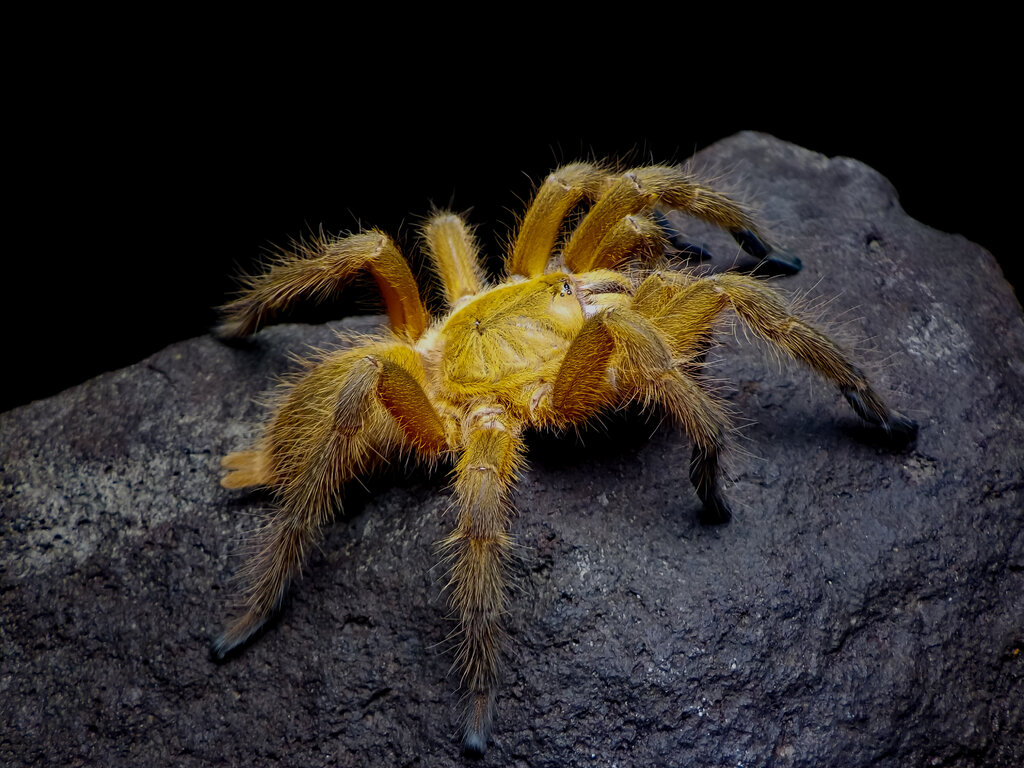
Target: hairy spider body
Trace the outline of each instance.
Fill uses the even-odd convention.
[[[792,271],[799,263],[771,248],[742,208],[679,167],[650,166],[618,174],[597,165],[578,163],[559,168],[541,185],[519,228],[501,283],[486,284],[472,232],[458,215],[440,212],[429,219],[423,231],[426,248],[441,279],[449,313],[430,319],[408,266],[391,239],[378,231],[301,243],[227,306],[223,335],[244,336],[298,299],[325,297],[364,270],[375,278],[389,314],[391,332],[321,356],[282,394],[262,441],[252,450],[227,455],[225,487],[267,486],[278,499],[243,570],[245,611],[213,642],[218,657],[246,641],[277,609],[323,524],[331,518],[344,483],[401,451],[429,463],[448,458],[455,463],[453,488],[458,510],[454,529],[443,543],[450,566],[449,595],[459,623],[457,662],[468,704],[463,743],[468,752],[483,753],[491,728],[507,599],[504,570],[511,547],[509,492],[523,464],[525,429],[568,429],[631,401],[660,409],[685,430],[695,445],[689,473],[702,503],[701,522],[725,523],[731,514],[721,488],[719,460],[731,425],[721,403],[703,387],[700,372],[720,319],[730,309],[760,338],[807,365],[838,386],[861,417],[902,445],[915,437],[917,424],[887,407],[847,354],[823,333],[791,312],[779,294],[754,277],[730,273],[701,277],[681,271],[650,271],[666,249],[655,206],[674,207],[724,228],[762,264]],[[594,204],[575,227],[565,225],[566,216],[584,200]]]

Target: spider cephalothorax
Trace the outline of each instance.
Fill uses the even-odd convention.
[[[296,379],[279,401],[261,442],[254,449],[226,456],[225,487],[267,486],[278,500],[244,569],[244,611],[213,644],[218,657],[244,642],[275,612],[322,525],[331,518],[342,485],[387,457],[403,451],[431,463],[443,458],[455,463],[456,526],[445,542],[451,561],[451,600],[459,622],[458,666],[469,704],[464,735],[465,749],[479,754],[486,748],[498,681],[502,617],[508,600],[503,571],[511,547],[509,494],[522,463],[526,428],[564,430],[632,401],[661,410],[685,430],[694,446],[689,475],[702,502],[701,521],[712,524],[728,522],[731,510],[721,490],[719,460],[730,425],[721,403],[703,386],[700,371],[722,315],[731,310],[753,333],[838,385],[859,416],[900,445],[915,438],[916,423],[888,408],[847,354],[823,333],[791,312],[781,296],[754,277],[730,273],[699,277],[682,270],[651,271],[666,252],[663,231],[656,219],[663,208],[676,208],[725,229],[765,266],[794,270],[799,263],[772,249],[741,207],[676,166],[649,166],[618,174],[596,164],[577,163],[562,167],[544,180],[520,225],[500,283],[485,281],[472,234],[460,216],[437,213],[424,225],[424,241],[444,290],[447,314],[429,317],[407,263],[389,237],[376,231],[339,238],[319,238],[284,256],[226,307],[223,335],[245,336],[296,300],[326,296],[364,270],[374,277],[386,304],[391,332],[323,356]],[[566,225],[566,216],[584,201],[593,204],[576,226]]]

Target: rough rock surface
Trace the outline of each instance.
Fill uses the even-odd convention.
[[[871,443],[839,396],[794,366],[780,366],[741,338],[727,337],[716,366],[744,428],[728,486],[738,514],[728,527],[702,528],[686,471],[690,450],[685,436],[628,415],[579,441],[537,436],[518,493],[516,595],[508,621],[512,644],[487,765],[915,766],[1019,765],[1024,729],[1024,328],[1020,306],[985,250],[907,218],[890,183],[859,161],[818,155],[763,135],[740,134],[709,149],[697,159],[740,176],[781,244],[804,259],[804,272],[778,285],[823,301],[850,338],[870,340],[864,353],[885,396],[922,424],[916,448],[892,454]],[[292,369],[289,354],[333,342],[331,328],[273,327],[239,348],[201,337],[173,345],[141,363],[0,416],[0,602],[0,763],[7,765],[460,765],[456,700],[445,644],[449,630],[434,546],[450,524],[445,475],[394,468],[347,494],[345,520],[330,528],[278,621],[257,642],[223,665],[209,661],[206,647],[223,620],[239,539],[270,500],[220,489],[218,457],[245,444],[263,415],[256,401],[275,374]],[[379,320],[357,317],[339,326],[364,329]]]

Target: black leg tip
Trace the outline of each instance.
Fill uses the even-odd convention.
[[[470,731],[465,736],[463,742],[463,755],[470,758],[478,759],[483,757],[487,749],[487,740],[481,733],[474,731]]]
[[[236,655],[258,635],[263,631],[271,617],[250,612],[246,613],[233,622],[219,635],[212,642],[210,648],[210,658],[216,661],[223,661]]]
[[[715,494],[705,500],[699,515],[700,524],[709,526],[726,524],[731,520],[732,514],[730,506],[720,494]]]
[[[209,648],[209,660],[219,663],[225,661],[228,656],[233,649],[228,643],[223,633],[211,641]]]
[[[895,447],[904,447],[913,443],[917,439],[919,428],[916,421],[900,414],[894,413],[892,418],[883,426],[889,443]]]
[[[772,276],[781,276],[797,274],[802,268],[802,263],[800,259],[781,250],[773,248],[748,229],[736,229],[730,233],[740,246],[744,252],[759,260],[757,264],[752,271],[757,274]]]
[[[682,258],[687,260],[704,261],[711,261],[714,257],[705,247],[680,240],[672,243],[678,250],[678,255]]]
[[[780,250],[772,249],[761,261],[756,268],[757,273],[777,276],[792,275],[801,271],[802,267],[802,261],[797,257]]]

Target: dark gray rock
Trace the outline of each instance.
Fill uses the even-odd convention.
[[[508,623],[512,642],[493,741],[485,765],[850,765],[1020,765],[1024,679],[1024,327],[1020,308],[989,252],[907,218],[887,180],[854,159],[829,159],[765,136],[744,133],[713,146],[697,160],[740,177],[785,249],[804,258],[804,272],[777,285],[821,301],[849,338],[870,340],[863,352],[881,392],[922,425],[916,449],[896,454],[873,445],[836,393],[793,366],[780,367],[743,340],[728,337],[716,364],[743,428],[729,486],[737,514],[729,527],[701,528],[687,474],[687,438],[629,413],[579,441],[537,436],[518,494],[516,596]],[[236,348],[202,337],[173,345],[146,360],[1,416],[0,763],[7,765],[460,765],[455,688],[435,545],[450,523],[445,473],[387,471],[348,493],[344,522],[331,527],[275,626],[240,656],[218,666],[207,659],[207,643],[222,623],[240,538],[270,499],[220,489],[219,456],[245,446],[262,418],[256,400],[297,351],[333,342],[328,327],[279,326]],[[339,326],[364,329],[378,320],[356,317]]]

